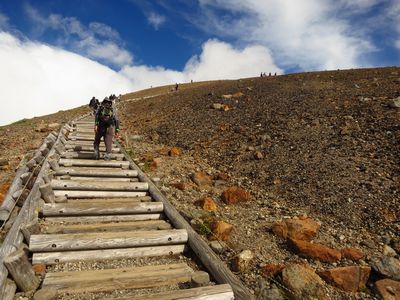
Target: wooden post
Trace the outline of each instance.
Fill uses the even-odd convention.
[[[31,221],[21,228],[21,230],[24,236],[26,242],[29,244],[30,240],[30,236],[33,234],[40,234],[41,232],[39,222],[38,224],[37,220],[33,220]]]
[[[36,165],[37,164],[35,160],[33,159],[29,160],[26,164],[27,168],[28,166],[29,171],[33,171],[32,170]]]
[[[40,281],[35,275],[31,265],[25,252],[22,248],[8,255],[5,259],[4,263],[9,272],[19,288],[25,292],[29,291],[34,290],[40,285]]]
[[[2,300],[13,300],[15,295],[16,289],[17,288],[15,282],[7,278],[4,291]]]
[[[23,185],[25,185],[28,181],[30,179],[31,173],[27,172],[23,174],[20,176],[20,180],[21,179]]]
[[[52,170],[57,171],[59,169],[59,165],[57,161],[53,159],[49,159],[48,162]]]
[[[40,186],[39,189],[41,193],[42,198],[44,199],[46,203],[54,203],[55,201],[55,195],[50,183],[47,183]]]

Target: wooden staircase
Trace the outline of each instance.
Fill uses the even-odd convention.
[[[192,261],[182,260],[182,255],[188,248],[188,233],[186,229],[176,229],[166,217],[164,213],[164,204],[155,200],[149,193],[149,183],[139,180],[137,170],[130,169],[130,163],[118,145],[114,142],[111,160],[103,160],[105,147],[101,146],[100,160],[95,160],[93,155],[94,123],[92,117],[87,117],[75,123],[66,139],[50,184],[55,196],[55,203],[42,203],[39,216],[40,231],[30,235],[29,250],[33,253],[32,260],[33,265],[44,264],[51,271],[46,273],[41,288],[46,289],[56,289],[60,299],[69,299],[68,295],[84,293],[91,293],[92,299],[235,299],[230,284],[216,284],[206,281],[200,284],[193,278],[200,274],[204,275],[204,271]],[[79,262],[90,265],[94,262],[103,262],[107,260],[122,261],[116,268],[98,268],[75,271],[59,271],[69,264]],[[146,265],[124,265],[124,260],[145,257],[162,257],[162,263]],[[115,291],[124,291],[120,296],[116,296]]]

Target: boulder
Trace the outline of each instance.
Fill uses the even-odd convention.
[[[346,248],[341,250],[342,257],[355,261],[357,261],[363,258],[364,258],[364,254],[360,249],[354,248]]]
[[[400,282],[389,279],[383,279],[376,282],[375,283],[376,290],[383,300],[396,300],[400,299]]]
[[[212,233],[211,240],[218,240],[227,241],[230,239],[230,235],[233,229],[233,225],[227,223],[223,221],[217,221],[213,223],[211,227]]]
[[[385,256],[381,256],[383,257],[376,257],[372,259],[371,265],[374,270],[375,271],[380,274],[386,277],[396,280],[400,280],[400,261],[397,259],[393,257]]]
[[[303,219],[291,219],[274,223],[272,226],[272,231],[277,235],[283,238],[293,238],[291,239],[310,241],[316,236],[319,229],[321,225],[317,222],[310,218],[305,218]]]
[[[291,239],[289,239],[289,244],[295,251],[299,256],[303,257],[310,258],[323,262],[333,262],[341,260],[341,255],[340,251],[330,248],[321,244],[315,243],[311,243],[306,241]]]
[[[250,193],[241,188],[237,187],[228,187],[222,194],[222,201],[227,204],[235,204],[241,202],[246,202],[250,200]]]
[[[249,269],[251,261],[254,259],[254,253],[250,250],[244,250],[236,256],[235,256],[231,262],[231,267],[234,272],[243,272]]]
[[[217,206],[213,199],[210,197],[205,197],[195,202],[195,204],[199,206],[203,209],[207,211],[217,211]]]
[[[395,257],[397,254],[395,250],[391,247],[387,245],[384,245],[383,250],[383,255],[388,256]]]
[[[341,267],[323,271],[318,272],[319,276],[329,283],[345,291],[350,292],[356,292],[365,289],[367,280],[368,280],[371,268],[366,266],[349,266],[345,267]]]
[[[198,185],[200,187],[206,186],[210,186],[212,183],[212,177],[208,175],[204,172],[194,172],[191,177],[192,181]]]
[[[282,272],[282,279],[283,283],[293,294],[292,296],[296,299],[330,299],[327,295],[325,288],[325,284],[323,281],[311,268],[297,264],[293,264],[284,268]]]

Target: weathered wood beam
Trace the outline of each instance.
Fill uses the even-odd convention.
[[[51,180],[51,188],[54,190],[65,190],[88,191],[148,191],[148,183],[144,182],[122,182],[104,181],[100,182],[96,181],[86,181],[64,180]]]
[[[125,232],[104,232],[69,234],[58,234],[32,235],[30,239],[29,249],[33,252],[48,252],[61,251],[84,250],[91,250],[106,249],[121,248],[138,247],[164,245],[179,244],[187,242],[187,233],[185,229],[174,230],[139,231]]]
[[[120,198],[124,197],[126,198],[147,196],[148,194],[147,192],[143,192],[123,191],[125,192],[117,191],[81,191],[61,190],[56,190],[55,192],[55,196],[58,197],[62,197],[64,196],[68,198]]]
[[[60,167],[55,173],[56,176],[67,175],[75,176],[79,176],[108,177],[127,177],[131,178],[133,177],[137,177],[137,170],[133,170],[125,169],[127,170],[120,169],[106,168],[74,167]]]
[[[46,217],[45,220],[46,222],[55,223],[61,223],[65,224],[72,223],[88,223],[105,222],[103,223],[112,222],[126,222],[133,221],[154,220],[163,219],[163,215],[159,213],[153,214],[143,214],[121,215],[95,216],[86,216],[72,217],[74,216],[66,217]]]
[[[94,160],[74,159],[60,159],[59,164],[62,165],[77,166],[98,167],[122,168],[125,169],[129,168],[129,162],[127,161],[112,161]]]

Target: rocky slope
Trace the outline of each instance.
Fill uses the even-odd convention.
[[[227,249],[223,249],[221,255],[255,293],[267,298],[275,292],[269,289],[275,282],[286,294],[297,287],[289,281],[291,263],[305,264],[326,279],[318,287],[304,288],[308,292],[339,299],[356,298],[372,298],[378,295],[374,282],[382,278],[394,278],[394,274],[384,275],[376,263],[387,256],[399,256],[400,208],[399,202],[400,182],[400,107],[400,68],[382,68],[308,73],[207,83],[197,87],[189,88],[140,101],[122,101],[120,111],[126,131],[122,135],[126,145],[147,171],[152,175],[169,198],[198,230],[210,239],[227,239]],[[351,287],[342,287],[338,282],[326,275],[329,269],[330,273],[365,274]],[[296,231],[309,227],[314,220],[321,226],[302,244],[304,237]],[[250,263],[242,268],[234,267],[242,250],[250,250]],[[233,199],[221,195],[228,187],[240,187]],[[395,259],[387,263],[394,270],[399,270],[399,261]],[[358,253],[357,257],[346,255],[347,248]],[[226,223],[223,229],[216,228],[221,221]],[[271,267],[280,269],[271,275]],[[125,96],[125,100],[136,96],[132,94]],[[289,224],[278,223],[285,219]],[[228,227],[226,234],[219,234]],[[239,199],[242,203],[231,204]]]

